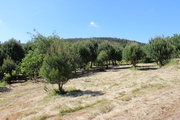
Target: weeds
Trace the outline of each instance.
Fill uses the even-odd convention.
[[[6,81],[2,81],[1,83],[0,81],[0,87],[2,87],[8,85]]]
[[[36,117],[31,118],[30,120],[44,120],[48,118],[49,118],[49,116],[45,114],[46,115],[43,115]]]
[[[100,112],[103,113],[107,113],[111,111],[114,107],[110,102],[105,101],[101,103],[100,106]]]
[[[63,115],[75,112],[79,111],[83,109],[92,107],[97,104],[104,101],[105,100],[98,100],[95,102],[90,104],[84,105],[79,105],[75,107],[64,106],[64,107],[60,109],[59,114],[60,116],[64,116]]]
[[[138,94],[142,93],[141,89],[139,88],[137,88],[133,90],[132,91],[133,94]]]

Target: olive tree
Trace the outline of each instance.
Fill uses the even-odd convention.
[[[153,38],[149,41],[149,45],[148,50],[149,54],[148,55],[158,63],[156,64],[159,64],[161,66],[165,64],[171,57],[174,50],[174,47],[168,42],[166,38],[158,36],[154,38]]]
[[[131,63],[131,65],[132,63],[135,68],[136,66],[136,65],[139,59],[140,61],[142,54],[141,48],[140,50],[140,45],[135,43],[132,43],[128,45],[123,49],[123,59],[126,61],[130,61]]]
[[[107,68],[108,64],[107,62],[106,64],[104,63],[108,60],[108,56],[106,52],[102,50],[102,52],[101,50],[97,57],[97,61],[98,65],[100,65],[103,69],[103,67],[105,64]]]

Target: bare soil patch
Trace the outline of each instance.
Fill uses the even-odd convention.
[[[139,64],[138,70],[130,69],[129,66],[117,66],[104,72],[98,72],[81,77],[72,79],[64,86],[66,90],[71,91],[66,95],[61,96],[59,95],[55,96],[51,96],[44,90],[45,86],[50,89],[58,88],[56,85],[51,85],[47,83],[43,82],[32,82],[30,81],[23,83],[12,84],[11,86],[5,86],[7,91],[3,92],[0,91],[0,119],[3,120],[42,120],[46,119],[53,120],[92,120],[90,119],[99,120],[132,120],[141,119],[150,120],[154,119],[161,120],[176,120],[180,118],[180,63],[178,62],[177,64],[160,68],[152,64]]]

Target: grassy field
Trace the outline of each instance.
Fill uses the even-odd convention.
[[[92,120],[90,119],[99,120],[141,120],[139,119],[150,120],[154,119],[163,120],[176,120],[180,118],[180,60],[176,59],[170,63],[166,66],[160,68],[153,64],[138,64],[137,70],[129,68],[130,66],[126,65],[116,66],[103,72],[91,72],[82,77],[75,78],[70,80],[64,87],[66,91],[69,92],[65,95],[56,95],[53,89],[57,89],[57,85],[51,85],[47,83],[42,80],[38,80],[41,82],[35,82],[29,81],[22,83],[13,84],[9,86],[4,86],[0,88],[0,120],[45,120],[43,119],[51,120]]]

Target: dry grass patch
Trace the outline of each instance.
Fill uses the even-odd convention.
[[[30,119],[31,120],[43,120],[53,117],[53,116],[45,114],[39,116],[35,116]]]
[[[154,83],[156,84],[143,85],[142,84],[140,88],[136,88],[132,90],[132,93],[135,94],[144,94],[153,90],[158,90],[163,88],[167,86],[164,85],[159,83]]]
[[[132,99],[132,95],[128,94],[129,95],[124,95],[124,96],[120,98],[120,100],[125,101],[130,101]]]
[[[72,106],[72,107],[65,105],[64,107],[63,105],[59,112],[60,117],[61,116],[75,112],[79,111],[83,109],[90,108],[104,101],[104,99],[100,100],[98,100],[92,103],[88,104],[86,104],[82,105],[81,102],[78,101],[78,103],[81,103],[76,106]]]

